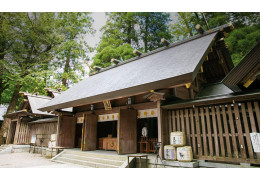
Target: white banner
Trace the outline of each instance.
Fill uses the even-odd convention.
[[[259,151],[260,153],[260,133],[252,132],[254,133],[250,133],[251,141],[253,146],[254,152],[258,153]]]

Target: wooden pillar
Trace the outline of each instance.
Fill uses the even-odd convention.
[[[19,117],[17,121],[17,123],[15,133],[14,140],[13,144],[17,144],[18,142],[19,133],[20,129],[21,122],[21,118]]]
[[[12,130],[13,126],[13,121],[12,123],[11,119],[7,120],[9,121],[8,130],[7,137],[6,138],[6,142],[4,143],[9,144],[10,144],[11,139],[12,135],[13,128]]]
[[[159,153],[159,154],[163,159],[164,155],[164,145],[166,145],[167,141],[167,133],[168,135],[167,126],[167,118],[166,120],[167,116],[167,111],[162,109],[161,106],[161,100],[158,100],[157,103],[158,119],[158,142],[161,142],[161,147]]]
[[[60,137],[60,125],[62,120],[62,116],[60,113],[58,116],[57,127],[56,136],[57,134],[56,138],[57,136],[56,143],[57,143],[56,146],[60,146],[60,141],[59,143]]]

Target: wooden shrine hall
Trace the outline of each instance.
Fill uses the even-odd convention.
[[[51,137],[51,134],[56,134],[57,130],[57,124],[58,118],[54,113],[43,112],[38,110],[39,107],[45,104],[49,101],[54,97],[56,97],[62,93],[57,90],[46,89],[48,96],[43,96],[36,93],[30,93],[20,92],[23,98],[23,99],[17,111],[5,115],[6,118],[8,118],[8,126],[9,126],[7,135],[6,144],[18,144],[16,145],[30,144],[32,136],[40,137],[43,141],[41,146],[47,147]],[[38,137],[36,140],[36,145],[40,147],[40,140]],[[65,110],[70,110],[69,108]]]
[[[54,98],[38,109],[42,111],[58,113],[57,132],[57,142],[59,146],[70,148],[80,147],[84,151],[88,151],[100,149],[117,151],[118,154],[129,154],[141,152],[154,152],[152,142],[162,142],[160,154],[163,155],[163,146],[169,144],[169,133],[175,131],[185,132],[187,139],[187,144],[193,148],[193,155],[197,159],[236,163],[245,162],[260,164],[258,153],[254,152],[249,141],[249,132],[259,132],[259,92],[257,88],[259,68],[259,46],[255,47],[258,51],[253,50],[241,62],[244,70],[250,64],[242,62],[252,60],[256,61],[255,67],[251,67],[250,72],[241,74],[239,80],[233,81],[231,77],[237,77],[233,74],[242,72],[236,72],[224,40],[228,33],[233,30],[232,24],[228,24],[206,31],[200,30],[199,34],[182,41],[171,44],[165,43],[165,46],[145,54],[135,51],[136,57],[125,61],[113,60],[114,64],[106,68],[96,68],[96,72],[58,96]],[[238,119],[231,123],[231,118],[254,119],[255,124],[251,124],[249,129],[246,124],[237,126]],[[248,82],[239,92],[233,91],[232,85],[240,87]],[[142,136],[142,127],[148,128],[148,136]],[[73,107],[72,112],[66,112],[61,109]],[[253,53],[258,53],[258,55],[249,55]]]

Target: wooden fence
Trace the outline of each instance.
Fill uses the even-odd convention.
[[[236,163],[243,163],[260,164],[260,153],[255,153],[251,142],[250,133],[253,132],[260,132],[260,119],[259,100],[253,101],[246,101],[211,105],[197,106],[186,108],[168,110],[168,122],[169,132],[180,131],[185,132],[187,142],[186,144],[192,147],[194,158],[203,160],[218,161]]]
[[[32,135],[38,135],[42,136],[43,142],[43,144],[42,145],[47,147],[50,140],[51,134],[56,134],[57,130],[57,122],[53,122],[37,123],[33,123],[31,124],[27,122],[21,122],[17,124],[14,141],[14,144],[29,144],[31,140]],[[36,143],[37,147],[41,145],[40,141],[41,140],[37,138]]]
[[[30,140],[29,132],[30,132],[29,124],[26,122],[20,122],[16,127],[16,131],[15,135],[14,144],[29,144]]]

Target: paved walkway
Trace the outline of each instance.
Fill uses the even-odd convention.
[[[39,154],[30,154],[27,152],[24,152],[20,153],[14,153],[0,154],[0,168],[82,168],[82,166],[75,165],[71,164],[63,164],[50,161],[51,160],[44,157],[43,157]]]

